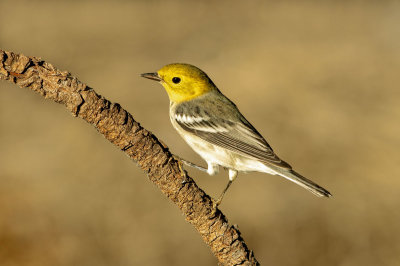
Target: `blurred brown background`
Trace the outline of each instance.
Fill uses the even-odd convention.
[[[1,0],[0,5],[0,48],[42,58],[63,70],[67,70],[110,100],[121,104],[145,127],[162,139],[174,153],[198,163],[205,164],[176,134],[169,123],[167,95],[160,85],[139,77],[139,73],[155,71],[167,63],[186,62],[202,68],[228,97],[235,101],[243,113],[267,139],[278,154],[306,176],[330,190],[334,196],[331,200],[320,199],[282,178],[256,173],[242,174],[229,191],[221,207],[232,224],[238,224],[245,240],[263,265],[400,265],[400,169],[399,137],[400,133],[399,77],[400,63],[400,2],[336,1],[279,2],[253,1],[26,1]],[[216,261],[200,237],[179,212],[123,153],[110,144],[88,124],[70,115],[63,106],[48,101],[32,92],[1,81],[0,86],[0,260],[1,266],[30,265],[215,265]],[[188,168],[200,186],[211,195],[218,196],[227,181],[227,172],[212,177]]]

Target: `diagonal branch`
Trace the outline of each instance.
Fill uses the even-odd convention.
[[[229,224],[226,218],[220,210],[215,211],[210,197],[196,185],[192,178],[186,175],[178,162],[163,143],[155,136],[144,128],[125,110],[117,103],[112,103],[81,82],[66,71],[61,71],[50,64],[36,57],[28,57],[24,55],[0,50],[0,80],[7,80],[19,86],[31,89],[46,98],[65,105],[72,114],[83,119],[94,126],[103,136],[133,159],[148,176],[151,181],[181,210],[185,217],[196,229],[222,265],[259,265],[252,251],[248,249],[238,229]]]

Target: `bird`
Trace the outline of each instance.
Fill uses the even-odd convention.
[[[206,161],[207,169],[182,159],[185,164],[204,170],[210,175],[218,174],[220,166],[228,170],[229,181],[220,196],[214,203],[217,207],[221,203],[224,196],[230,186],[240,172],[261,172],[273,175],[278,175],[287,179],[306,189],[315,195],[321,197],[332,197],[331,193],[322,187],[293,170],[289,164],[278,157],[271,147],[263,137],[241,113],[235,104],[223,94],[205,72],[193,65],[182,63],[174,63],[163,66],[158,72],[145,73],[141,74],[142,77],[159,82],[165,88],[170,100],[169,116],[173,126],[190,147]]]

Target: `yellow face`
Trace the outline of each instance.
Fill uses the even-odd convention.
[[[203,71],[196,67],[188,64],[169,64],[160,69],[157,73],[160,79],[161,83],[166,90],[169,96],[171,102],[181,102],[190,100],[203,94],[216,89],[215,85]]]

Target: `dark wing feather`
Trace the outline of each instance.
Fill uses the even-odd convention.
[[[291,169],[290,165],[283,161],[274,153],[272,149],[265,140],[249,122],[243,117],[236,119],[217,118],[213,117],[212,119],[204,114],[200,115],[196,112],[188,112],[187,108],[185,115],[177,108],[174,119],[182,129],[195,135],[213,144],[232,151],[258,160],[265,163],[270,164],[287,169]]]

